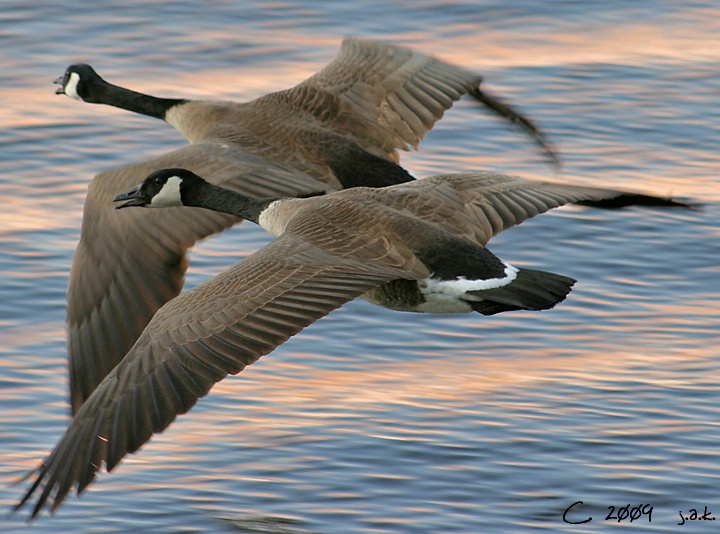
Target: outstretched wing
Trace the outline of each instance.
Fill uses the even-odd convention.
[[[332,243],[323,250],[287,232],[261,250],[212,279],[180,295],[160,309],[127,355],[97,387],[78,411],[61,440],[37,471],[34,483],[16,509],[40,492],[31,516],[36,516],[49,500],[53,510],[59,506],[74,485],[80,492],[90,483],[104,462],[109,472],[126,454],[136,451],[155,433],[161,432],[179,415],[187,411],[219,381],[229,374],[237,373],[318,319],[350,300],[381,284],[399,277],[421,277],[429,274],[414,256],[399,255],[381,239],[361,242],[355,252],[342,245],[334,252]]]
[[[100,382],[125,355],[158,309],[181,292],[187,265],[186,250],[198,240],[239,222],[237,218],[208,210],[186,209],[182,217],[164,210],[116,210],[112,201],[113,196],[138,184],[152,171],[168,167],[185,167],[217,183],[251,196],[280,196],[317,193],[327,190],[327,186],[301,173],[287,171],[236,147],[226,148],[219,144],[200,142],[140,163],[131,164],[98,174],[91,182],[85,205],[81,238],[73,260],[68,293],[68,323],[71,405],[74,413]]]
[[[312,116],[330,129],[353,140],[368,152],[395,162],[399,161],[398,149],[416,148],[428,131],[461,96],[469,94],[494,113],[524,129],[556,165],[559,161],[554,150],[544,135],[532,122],[507,104],[480,89],[482,79],[479,75],[404,47],[366,39],[347,38],[342,43],[338,56],[322,70],[294,88],[265,96],[255,101],[256,105],[273,105],[278,102],[288,102]]]
[[[111,197],[139,183],[148,173],[163,167],[185,167],[213,181],[252,196],[294,196],[328,189],[300,171],[312,172],[320,179],[326,175],[288,147],[278,148],[234,127],[229,137],[240,136],[229,148],[223,145],[221,132],[216,132],[215,142],[200,142],[144,162],[101,173],[92,182],[86,203],[82,234],[72,267],[68,301],[70,380],[73,413],[130,348],[157,309],[180,292],[187,265],[185,252],[195,241],[232,225],[237,220],[222,214],[199,211],[181,220],[150,210],[117,213],[111,206]],[[454,101],[468,93],[507,118],[524,125],[551,154],[551,150],[535,127],[513,110],[480,90],[480,76],[402,47],[361,39],[344,40],[339,55],[323,70],[292,89],[261,97],[243,110],[251,115],[257,107],[269,106],[277,117],[279,102],[304,117],[309,114],[331,132],[348,137],[372,155],[397,162],[397,149],[417,145]],[[299,171],[295,175],[270,162],[283,162]],[[305,121],[287,121],[287,128],[308,126]],[[256,156],[266,150],[266,159]]]
[[[447,229],[452,233],[484,246],[495,235],[530,218],[554,208],[570,203],[617,207],[628,205],[644,205],[689,208],[687,204],[669,199],[640,193],[529,180],[514,176],[484,172],[432,176],[409,183],[392,186],[378,192],[385,204]],[[342,194],[353,194],[351,189]]]

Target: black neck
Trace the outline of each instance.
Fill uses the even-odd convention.
[[[187,100],[181,99],[173,99],[159,98],[130,90],[108,83],[103,80],[102,83],[95,84],[93,88],[92,93],[83,99],[87,102],[105,104],[141,114],[165,120],[167,111],[174,106],[180,104],[187,102]]]
[[[228,189],[211,184],[203,181],[197,184],[193,184],[189,190],[183,192],[183,204],[189,206],[202,207],[229,214],[248,220],[257,224],[262,211],[278,198],[252,198]]]

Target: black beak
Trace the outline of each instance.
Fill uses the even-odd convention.
[[[141,190],[141,185],[139,185],[126,192],[116,195],[113,199],[114,202],[121,201],[128,201],[116,207],[118,209],[134,206],[145,206],[146,204],[143,194]]]
[[[62,75],[55,79],[53,83],[56,84],[60,85],[60,87],[56,89],[55,94],[65,94],[64,85],[65,75]]]

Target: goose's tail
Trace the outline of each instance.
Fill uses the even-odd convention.
[[[485,290],[468,292],[468,295],[483,298],[479,301],[467,300],[465,301],[476,311],[484,315],[491,315],[502,312],[516,310],[539,310],[550,309],[563,300],[569,293],[576,280],[565,276],[539,270],[519,268],[516,278],[510,283],[504,286]]]

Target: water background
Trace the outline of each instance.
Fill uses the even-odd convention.
[[[635,532],[716,532],[719,522],[699,521],[679,528],[680,516],[705,507],[720,518],[720,96],[720,6],[715,2],[417,1],[325,2],[1,1],[0,9],[0,506],[7,510],[27,487],[9,484],[42,461],[68,423],[65,333],[65,292],[87,185],[95,172],[181,147],[185,139],[164,123],[107,107],[86,105],[54,94],[53,80],[72,62],[90,62],[109,81],[159,96],[243,100],[297,84],[332,60],[344,35],[371,36],[409,45],[485,75],[486,86],[538,121],[560,149],[564,166],[556,173],[523,136],[464,100],[454,107],[403,164],[419,178],[435,173],[487,169],[530,177],[671,194],[703,203],[703,211],[623,210],[614,213],[570,207],[536,218],[493,239],[491,250],[511,262],[563,273],[580,280],[569,299],[550,312],[447,316],[402,315],[356,300],[315,324],[236,377],[223,381],[191,411],[77,498],[73,494],[56,514],[27,525],[23,515],[3,519],[2,532],[221,532],[346,533],[606,532],[617,526],[607,507],[651,505],[654,512],[632,522]],[[196,285],[269,241],[262,229],[243,224],[194,248],[186,285]],[[574,526],[563,521],[563,511],[579,500],[566,519],[592,521]]]

